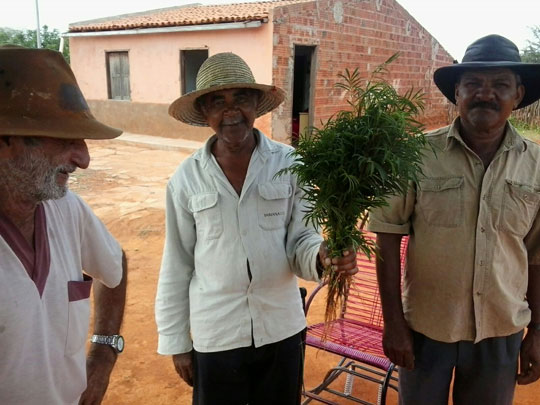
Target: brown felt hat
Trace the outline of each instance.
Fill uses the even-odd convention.
[[[73,73],[60,52],[44,49],[32,49],[10,45],[0,46],[0,135],[29,136],[38,136],[73,139],[110,139],[119,136],[123,131],[98,122],[91,113],[86,101],[79,88]]]
[[[456,104],[455,95],[455,86],[462,73],[468,70],[500,69],[504,68],[509,69],[520,75],[521,81],[525,89],[525,94],[523,99],[516,109],[520,109],[537,101],[540,97],[540,64],[532,63],[522,63],[520,55],[517,46],[511,41],[506,38],[499,35],[492,34],[481,38],[470,45],[466,50],[462,63],[458,63],[437,69],[434,74],[434,79],[435,83],[441,91],[452,103]]]
[[[275,86],[256,83],[252,71],[243,59],[234,53],[227,52],[215,54],[209,58],[201,65],[196,78],[196,90],[189,93],[175,100],[169,107],[169,115],[182,122],[196,126],[208,126],[206,120],[196,105],[197,98],[215,91],[238,88],[258,89],[261,94],[256,114],[257,118],[273,110],[283,102],[285,95],[283,90]]]

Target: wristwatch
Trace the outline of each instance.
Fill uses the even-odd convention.
[[[94,334],[91,338],[91,342],[94,343],[108,345],[113,348],[116,353],[121,353],[124,349],[124,338],[120,335],[98,335]]]

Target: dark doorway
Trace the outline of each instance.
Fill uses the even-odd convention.
[[[295,45],[294,52],[294,67],[293,90],[292,123],[292,144],[296,145],[299,136],[307,127],[311,125],[312,119],[310,112],[312,104],[312,93],[311,89],[313,81],[314,63],[315,46],[307,46]]]
[[[196,86],[196,76],[201,65],[208,57],[208,49],[197,49],[195,50],[181,50],[180,53],[181,93],[183,95],[195,90]]]

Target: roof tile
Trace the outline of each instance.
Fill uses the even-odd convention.
[[[217,5],[203,5],[197,4],[153,10],[137,13],[114,16],[69,24],[69,32],[87,32],[168,27],[235,22],[247,22],[268,19],[269,11],[276,7],[305,2],[314,0],[279,0],[277,1],[270,1]]]

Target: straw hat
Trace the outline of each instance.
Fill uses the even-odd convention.
[[[10,45],[0,46],[0,135],[29,136],[38,136],[73,139],[108,139],[118,137],[122,131],[100,123],[93,116],[79,88],[73,73],[60,52],[44,49],[32,49]]]
[[[464,71],[474,69],[480,69],[505,68],[519,74],[525,89],[525,94],[523,99],[516,109],[519,109],[531,104],[540,99],[540,64],[522,63],[517,46],[512,42],[506,38],[498,35],[489,35],[477,40],[468,47],[461,63],[443,67],[436,70],[434,74],[434,82],[441,91],[452,103],[456,104],[455,95],[455,86],[459,78]]]
[[[258,89],[261,93],[256,114],[257,118],[275,109],[286,98],[283,90],[275,86],[256,83],[252,71],[243,59],[232,53],[218,53],[207,59],[201,66],[197,75],[195,90],[175,100],[169,107],[169,115],[182,122],[196,126],[208,126],[206,120],[196,105],[197,98],[209,93],[221,90],[239,88]]]

